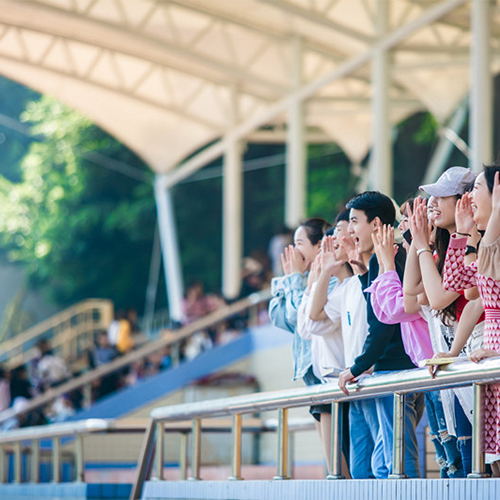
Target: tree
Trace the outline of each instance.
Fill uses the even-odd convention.
[[[31,102],[22,116],[22,120],[31,125],[33,134],[44,139],[31,144],[28,154],[21,160],[22,181],[17,183],[0,177],[0,234],[10,260],[24,264],[32,284],[42,287],[54,301],[63,306],[91,297],[112,298],[118,307],[131,306],[138,308],[143,305],[155,220],[154,198],[151,182],[140,182],[91,162],[88,158],[98,153],[114,160],[134,165],[152,179],[152,175],[144,164],[129,150],[77,112],[48,97],[43,97],[37,101]]]

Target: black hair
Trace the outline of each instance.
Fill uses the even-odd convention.
[[[492,193],[494,185],[494,180],[496,172],[500,172],[500,165],[495,163],[490,165],[484,166],[483,171],[489,192]]]
[[[321,240],[325,234],[327,230],[333,226],[325,220],[321,218],[310,218],[301,222],[298,227],[303,227],[305,230],[308,238],[312,245],[317,245]]]
[[[349,222],[349,215],[350,211],[347,209],[343,209],[345,210],[340,211],[337,216],[335,220],[336,225],[337,224],[342,221],[346,221]]]
[[[377,191],[365,191],[350,200],[347,205],[348,210],[354,209],[363,211],[366,215],[369,223],[377,217],[381,220],[382,224],[393,225],[396,217],[394,204],[389,197]]]

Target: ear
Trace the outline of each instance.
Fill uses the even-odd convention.
[[[372,226],[373,225],[374,230],[378,229],[378,228],[383,226],[381,219],[377,216],[371,221]]]

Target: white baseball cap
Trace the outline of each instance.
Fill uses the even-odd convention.
[[[462,195],[469,184],[475,180],[476,175],[469,169],[463,167],[455,166],[446,170],[435,183],[420,186],[419,189],[424,191],[428,194],[435,197],[444,197],[456,195]]]

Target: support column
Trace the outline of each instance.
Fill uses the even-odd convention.
[[[242,142],[232,138],[225,141],[226,146],[223,164],[223,265],[223,293],[226,298],[232,299],[238,297],[241,287],[242,238],[243,232],[243,219],[242,215],[243,195],[243,177]],[[238,88],[232,87],[230,126],[234,127],[238,121]]]
[[[158,223],[164,266],[170,317],[171,321],[180,322],[183,316],[182,311],[183,283],[180,261],[176,228],[173,209],[173,205],[169,188],[167,187],[163,176],[157,176],[155,183],[155,195],[158,217]]]
[[[483,163],[491,162],[493,158],[493,111],[492,88],[492,78],[490,66],[490,54],[491,12],[489,0],[472,0],[471,11],[471,92],[469,128],[470,145],[472,150],[469,165],[475,172],[481,172]]]
[[[453,115],[446,127],[447,128],[442,128],[438,144],[428,165],[422,184],[429,184],[435,182],[442,172],[452,152],[454,145],[449,138],[445,131],[449,130],[458,135],[460,134],[467,116],[469,100],[467,96],[460,105]]]
[[[288,108],[288,123],[286,161],[285,217],[286,224],[290,227],[296,226],[300,220],[306,216],[306,195],[307,189],[306,166],[307,158],[305,136],[305,106],[302,100],[297,100],[290,101]],[[292,91],[300,88],[302,84],[302,40],[298,37],[294,37],[292,43],[292,73],[291,77]]]
[[[372,149],[370,161],[370,189],[378,190],[391,197],[393,190],[392,140],[390,120],[389,99],[388,91],[390,83],[390,63],[388,50],[381,42],[388,33],[389,7],[390,2],[386,1],[376,2],[377,11],[376,16],[376,32],[379,42],[375,48],[372,63]]]

